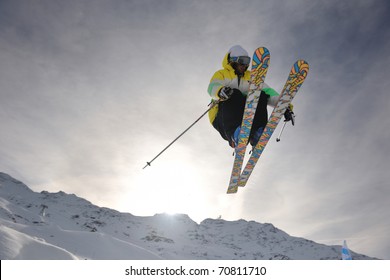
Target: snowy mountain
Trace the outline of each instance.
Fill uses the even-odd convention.
[[[4,173],[0,173],[0,259],[149,259],[252,259],[341,259],[341,246],[326,246],[301,238],[293,237],[269,224],[262,224],[257,222],[241,220],[235,221],[227,221],[220,219],[207,219],[198,224],[185,215],[157,214],[151,217],[140,217],[106,208],[95,206],[86,200],[65,192],[51,193],[44,191],[40,193],[34,192],[21,182]],[[352,252],[353,259],[373,259],[366,256]]]

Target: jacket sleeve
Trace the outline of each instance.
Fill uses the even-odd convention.
[[[222,87],[224,87],[226,84],[223,73],[224,72],[220,70],[216,72],[215,72],[210,81],[208,88],[208,92],[212,99],[215,100],[219,100],[218,94]]]
[[[279,99],[279,93],[275,90],[265,83],[264,82],[263,91],[269,96],[267,105],[274,107],[276,106]]]

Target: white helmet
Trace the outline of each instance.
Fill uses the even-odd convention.
[[[248,55],[247,51],[240,46],[241,45],[236,45],[232,47],[231,47],[229,51],[229,58],[228,56],[229,63],[235,63],[248,66],[250,63],[250,58]],[[232,67],[235,68],[235,66]]]
[[[239,45],[234,45],[236,46],[232,46],[229,50],[229,53],[231,57],[248,56],[248,52],[243,48]]]

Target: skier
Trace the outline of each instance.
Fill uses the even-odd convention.
[[[223,69],[217,71],[212,77],[207,91],[214,101],[220,101],[209,112],[210,121],[215,129],[219,132],[223,139],[227,140],[232,148],[235,148],[238,144],[240,128],[243,117],[247,95],[249,91],[249,83],[251,76],[249,69],[250,59],[248,52],[239,45],[235,45],[229,49],[222,62]],[[268,121],[268,116],[267,105],[275,107],[277,103],[279,95],[276,91],[264,83],[253,122],[249,138],[249,142],[252,146],[256,145]]]

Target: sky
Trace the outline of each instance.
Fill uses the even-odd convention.
[[[389,3],[385,0],[312,1],[308,0],[220,1],[212,0],[115,0],[111,1],[1,0],[0,8],[0,170],[22,181],[35,191],[62,191],[76,194],[98,205],[141,216],[148,216],[157,213],[185,213],[198,223],[206,218],[241,219],[270,223],[292,235],[331,245],[340,245],[346,239],[351,250],[379,258],[390,259],[390,187],[389,158],[390,120],[388,116],[390,105],[389,93],[390,35]],[[142,168],[201,115],[207,110],[210,99],[206,90],[211,77],[221,66],[222,59],[230,47],[239,43],[250,53],[260,45],[270,49],[271,57],[266,83],[278,91],[282,89],[292,64],[298,59],[305,59],[310,65],[309,75],[293,102],[297,125],[286,127],[280,142],[275,142],[276,134],[269,142],[246,187],[231,196],[226,193],[233,162],[232,150],[213,128],[206,115],[191,129],[147,168]]]

